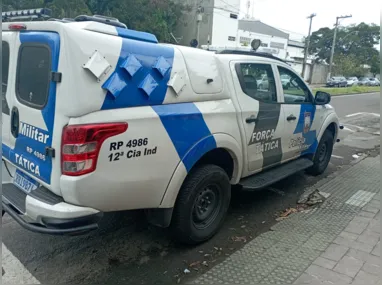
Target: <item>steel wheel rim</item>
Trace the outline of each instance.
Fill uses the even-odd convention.
[[[327,147],[327,143],[324,143],[320,149],[319,152],[319,162],[321,163],[325,161],[327,154],[328,150]]]
[[[222,195],[219,193],[218,186],[214,184],[205,187],[198,193],[196,198],[194,202],[192,214],[192,221],[195,227],[199,229],[204,229],[210,226],[215,220],[218,214],[221,207],[222,202],[221,201]]]

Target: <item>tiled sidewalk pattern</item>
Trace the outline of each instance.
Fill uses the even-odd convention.
[[[222,262],[192,282],[194,284],[340,284],[381,284],[379,279],[380,269],[379,255],[380,239],[380,199],[379,195],[380,183],[380,172],[379,157],[374,158],[367,158],[317,189],[331,195],[320,207],[307,212],[301,212],[293,214],[287,219],[278,223],[268,232],[264,233]]]

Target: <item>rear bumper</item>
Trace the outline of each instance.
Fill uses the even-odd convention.
[[[41,187],[29,194],[27,194],[12,184],[2,184],[2,204],[3,210],[7,212],[13,219],[26,229],[31,231],[46,234],[61,235],[70,234],[72,235],[85,233],[97,229],[99,220],[103,217],[103,213],[91,208],[72,205],[64,202],[62,198],[55,195],[45,188]]]

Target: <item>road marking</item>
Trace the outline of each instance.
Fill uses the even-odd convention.
[[[340,159],[344,159],[344,157],[335,155],[331,155],[331,157],[337,158]]]
[[[350,131],[351,132],[355,132],[355,131],[345,126],[344,126],[343,130]]]
[[[2,277],[2,284],[41,284],[21,263],[7,248],[2,242],[2,266],[4,274]]]
[[[339,95],[331,96],[331,99],[341,98],[342,99],[347,97],[364,96],[381,94],[378,92],[368,92],[368,93],[352,94]]]
[[[354,113],[346,115],[345,117],[347,117],[347,118],[356,116],[361,115],[370,115],[378,117],[380,117],[380,114],[376,113],[364,112],[357,112],[359,113]]]
[[[355,113],[346,115],[345,117],[351,117],[356,116],[362,114],[360,111],[359,113]]]
[[[351,197],[344,203],[351,205],[359,207],[361,207],[365,206],[368,202],[372,200],[372,199],[375,195],[376,194],[371,192],[360,190],[359,190]]]

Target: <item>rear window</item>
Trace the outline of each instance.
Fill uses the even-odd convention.
[[[17,74],[16,94],[19,101],[24,104],[34,108],[42,109],[47,102],[48,98],[49,87],[51,68],[51,54],[49,46],[41,44],[31,44],[22,44],[19,51]]]
[[[6,100],[6,94],[8,82],[9,64],[10,53],[9,49],[9,45],[6,41],[2,41],[2,113],[8,114],[9,115],[10,113],[9,106]]]

